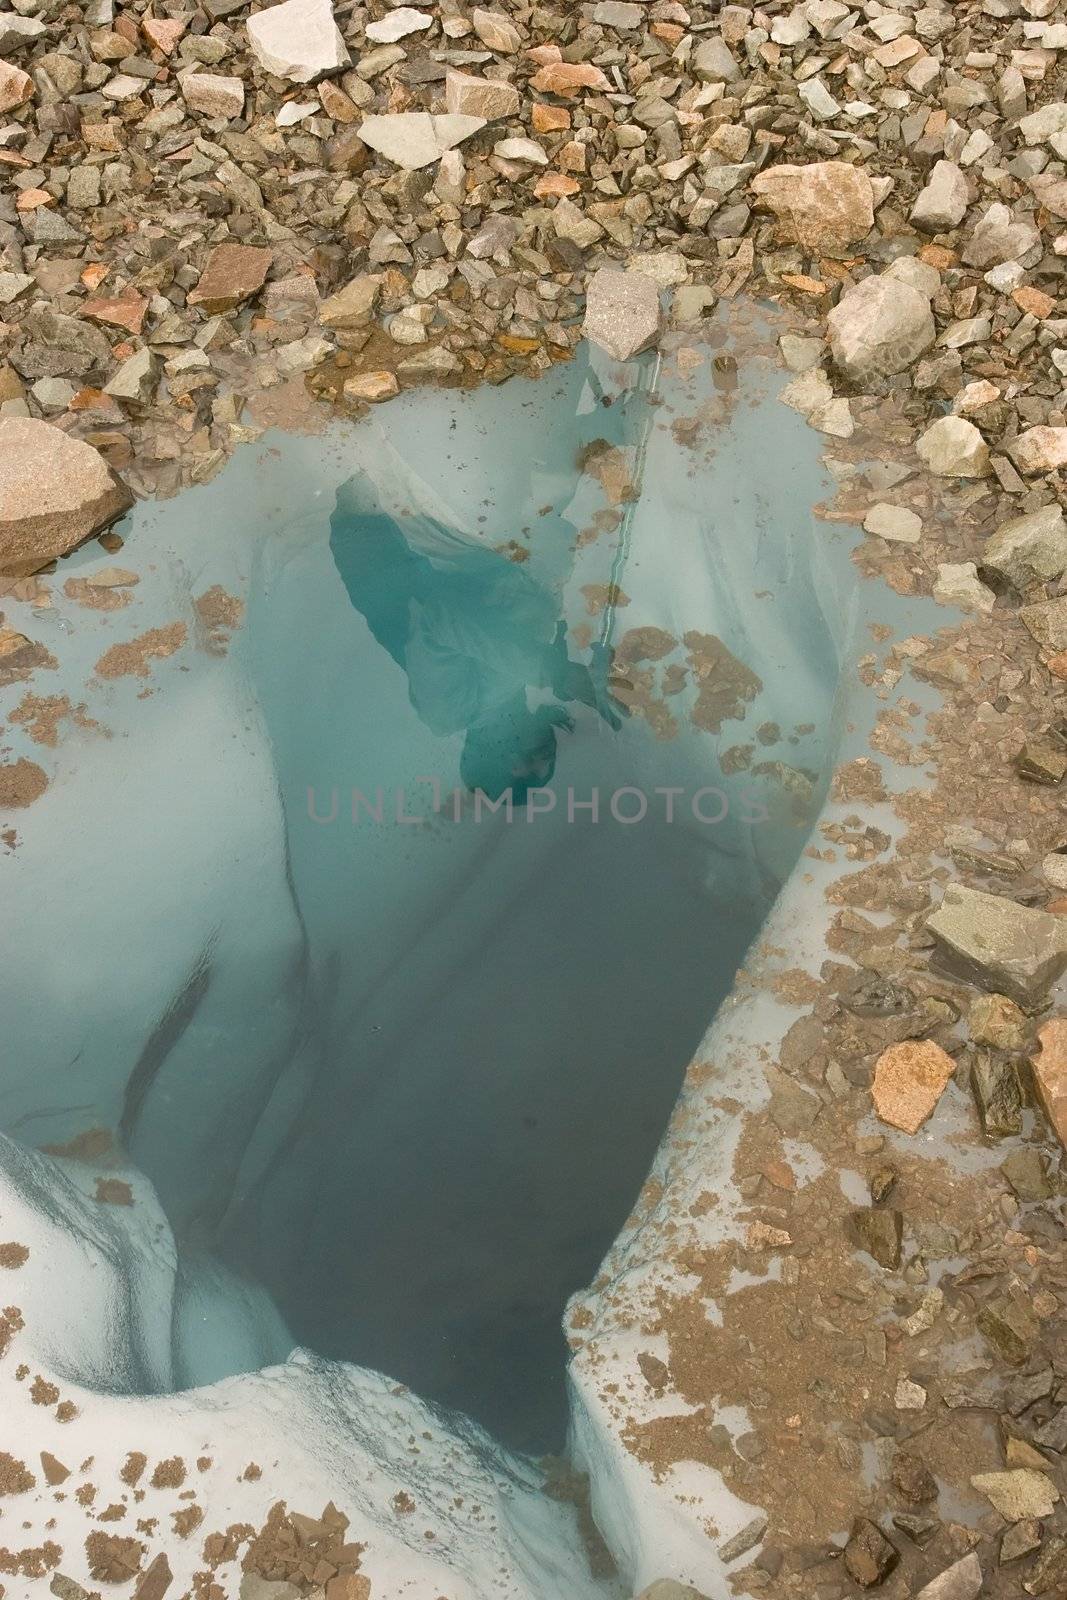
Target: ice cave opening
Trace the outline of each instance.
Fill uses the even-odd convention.
[[[0,980],[9,1035],[0,1127],[27,1147],[131,1165],[153,1184],[178,1247],[171,1357],[98,1380],[128,1393],[192,1386],[284,1358],[295,1344],[385,1373],[528,1453],[560,1448],[566,1429],[564,1302],[591,1281],[643,1185],[686,1068],[804,844],[825,790],[843,652],[857,620],[848,554],[813,536],[810,509],[825,486],[809,431],[769,395],[769,362],[696,341],[687,355],[616,366],[588,352],[536,382],[466,393],[412,392],[366,420],[316,436],[272,435],[240,453],[212,485],[137,514],[139,629],[188,626],[187,641],[148,673],[101,684],[88,709],[111,737],[87,735],[25,822],[20,849],[5,866],[11,912],[27,930]],[[114,616],[55,630],[60,673],[82,692]],[[204,594],[240,595],[241,624],[221,642]],[[71,570],[107,559],[83,550]]]

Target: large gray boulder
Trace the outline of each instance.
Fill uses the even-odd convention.
[[[7,576],[32,574],[109,525],[129,508],[134,498],[95,449],[45,422],[23,417],[0,418],[0,574]]]
[[[936,941],[938,965],[988,991],[1009,996],[1025,1007],[1041,1000],[1067,968],[1067,919],[960,885],[948,886],[939,909],[927,920],[927,928]]]

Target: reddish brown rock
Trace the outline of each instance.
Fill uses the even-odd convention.
[[[17,108],[32,98],[34,91],[33,80],[20,69],[6,62],[0,61],[0,112],[6,113]]]
[[[840,250],[863,239],[874,224],[872,185],[866,173],[849,162],[829,161],[806,164],[802,166],[785,164],[773,166],[753,179],[751,189],[775,214],[786,236],[809,248],[829,251]]]
[[[147,299],[131,290],[118,297],[91,297],[82,304],[81,315],[98,323],[121,327],[134,334],[140,333],[148,307]]]
[[[600,68],[589,62],[573,63],[560,61],[546,64],[530,79],[532,87],[538,91],[557,94],[565,98],[573,98],[581,88],[608,89],[612,87]]]
[[[872,1093],[875,1109],[880,1120],[913,1135],[932,1113],[955,1069],[955,1062],[942,1048],[931,1041],[904,1041],[885,1050],[876,1064]]]
[[[188,296],[188,303],[201,309],[206,315],[214,316],[234,309],[257,294],[265,281],[273,259],[272,253],[269,249],[224,243],[213,250],[197,286]]]
[[[1067,1148],[1067,1016],[1052,1018],[1037,1030],[1041,1049],[1032,1058],[1035,1085],[1048,1119],[1061,1143]]]

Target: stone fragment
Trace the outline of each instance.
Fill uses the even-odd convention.
[[[637,1600],[707,1600],[707,1597],[691,1587],[673,1579],[659,1579],[648,1586],[637,1596]]]
[[[927,928],[936,941],[938,961],[945,969],[991,991],[1008,996],[1023,1006],[1036,1005],[1067,967],[1067,921],[1049,913],[961,885],[950,885],[945,891],[940,908],[927,920]]]
[[[186,72],[180,76],[179,81],[183,96],[190,109],[210,118],[231,119],[239,117],[243,114],[245,93],[244,84],[240,78],[197,72]]]
[[[0,59],[0,113],[5,113],[16,109],[30,100],[35,92],[32,78],[22,70]]]
[[[1014,764],[1016,772],[1026,781],[1052,786],[1058,786],[1067,774],[1067,744],[1052,736],[1030,738],[1016,757]]]
[[[470,137],[484,126],[486,120],[483,116],[453,115],[433,115],[422,112],[403,112],[368,116],[359,126],[359,135],[362,142],[405,170],[414,171],[440,160],[443,154]]]
[[[900,1211],[881,1207],[872,1206],[854,1209],[847,1217],[847,1232],[852,1241],[861,1249],[867,1252],[880,1265],[888,1269],[895,1269],[900,1265],[903,1233],[903,1216]]]
[[[67,553],[121,516],[132,505],[132,496],[95,449],[44,422],[24,417],[0,417],[0,573],[10,576],[33,573],[52,560]]]
[[[1023,1589],[1028,1595],[1045,1597],[1049,1600],[1058,1600],[1067,1590],[1067,1540],[1055,1535],[1047,1538],[1037,1559],[1029,1569],[1023,1582]]]
[[[462,371],[462,363],[456,355],[440,344],[414,353],[398,363],[397,370],[401,375],[412,380],[439,381],[454,377]]]
[[[1020,1133],[1022,1126],[1023,1096],[1017,1069],[1011,1059],[986,1050],[978,1050],[971,1059],[971,1087],[984,1133],[991,1137],[1005,1137]]]
[[[586,338],[617,360],[626,360],[653,345],[659,336],[661,321],[659,292],[654,280],[639,272],[631,272],[604,266],[594,274],[588,283],[583,333]]]
[[[38,39],[47,32],[47,25],[33,16],[21,16],[14,12],[0,12],[0,54],[5,56],[13,53],[20,48],[30,46]]]
[[[1024,1306],[1006,1295],[983,1304],[976,1318],[977,1327],[997,1352],[1010,1364],[1020,1367],[1028,1361],[1038,1329],[1036,1320]]]
[[[376,43],[392,44],[414,33],[427,30],[433,26],[433,18],[426,13],[407,6],[399,6],[380,20],[369,23],[365,29],[366,37]]]
[[[1011,1522],[1050,1516],[1061,1496],[1049,1476],[1031,1469],[1019,1468],[1009,1471],[989,1472],[973,1475],[970,1480],[972,1486],[985,1496],[999,1513]]]
[[[905,1450],[895,1452],[892,1464],[891,1475],[893,1486],[902,1497],[913,1504],[926,1504],[937,1500],[939,1491],[936,1479],[919,1457]]]
[[[912,364],[935,342],[936,329],[927,295],[902,280],[884,274],[870,276],[845,291],[827,318],[833,359],[839,370],[857,383],[866,384],[903,371]]]
[[[475,7],[471,19],[476,33],[486,48],[504,54],[514,54],[521,48],[522,40],[519,30],[509,18],[498,12]]]
[[[763,1539],[767,1526],[767,1518],[761,1515],[751,1520],[734,1535],[717,1549],[719,1557],[724,1563],[729,1563],[748,1553]]]
[[[1031,1057],[1035,1087],[1048,1120],[1062,1145],[1067,1146],[1067,1017],[1056,1017],[1045,1023],[1038,1030],[1039,1051]]]
[[[238,1600],[301,1600],[300,1591],[296,1585],[284,1580],[269,1579],[254,1573],[246,1572],[242,1575],[240,1588],[238,1592]]]
[[[929,425],[916,444],[917,453],[930,471],[940,476],[972,477],[979,478],[987,476],[990,472],[989,449],[982,435],[975,425],[964,418],[949,415],[939,418]]]
[[[987,613],[993,610],[996,600],[995,593],[980,581],[975,562],[960,563],[939,563],[933,589],[933,596],[943,603],[955,605],[962,609]]]
[[[361,274],[323,301],[319,309],[318,318],[320,325],[328,329],[347,330],[369,326],[380,294],[381,279],[379,275]]]
[[[983,1586],[983,1574],[978,1552],[971,1551],[932,1580],[916,1593],[915,1600],[976,1600]]]
[[[350,65],[350,56],[335,21],[330,0],[282,0],[281,4],[260,11],[249,17],[247,24],[248,37],[254,54],[265,71],[297,83],[309,83],[329,74],[342,71]]]
[[[999,1554],[1000,1565],[1004,1565],[1019,1560],[1041,1546],[1041,1524],[1036,1520],[1028,1519],[1008,1527],[1002,1536]]]
[[[752,180],[751,189],[776,214],[785,236],[812,249],[826,251],[842,250],[864,238],[873,225],[873,191],[867,173],[849,162],[829,161],[797,166],[784,164],[768,168]]]
[[[1054,502],[1033,512],[1008,520],[997,529],[987,542],[982,557],[982,565],[1020,590],[1059,577],[1067,568],[1067,521],[1061,508]]]
[[[234,309],[256,295],[264,284],[273,259],[271,251],[263,248],[227,243],[214,247],[197,285],[188,295],[188,305],[199,307],[208,316],[218,315]]]
[[[346,380],[343,391],[346,401],[380,402],[395,396],[399,391],[399,383],[394,373],[385,370],[362,373]]]
[[[1015,221],[1007,206],[997,203],[991,205],[976,225],[970,239],[963,250],[963,262],[984,271],[1001,263],[1020,260],[1041,243],[1039,230],[1029,221]]]
[[[1019,434],[1009,445],[1008,450],[1012,460],[1020,472],[1030,475],[1042,474],[1059,470],[1067,466],[1067,426],[1034,426]]]
[[[929,1040],[907,1040],[891,1046],[883,1052],[876,1063],[872,1087],[872,1097],[876,1113],[881,1120],[910,1134],[914,1134],[933,1112],[955,1070],[955,1062],[941,1047]]]
[[[126,360],[105,386],[104,393],[115,399],[144,403],[150,400],[154,394],[158,383],[158,366],[157,359],[149,348],[145,347]]]
[[[899,1554],[875,1522],[858,1516],[853,1523],[851,1532],[843,1553],[844,1566],[855,1582],[865,1589],[881,1584],[899,1562]]]
[[[540,92],[553,93],[565,98],[573,98],[580,89],[608,90],[612,87],[602,70],[590,62],[573,63],[562,61],[550,63],[542,67],[530,80],[531,86]]]
[[[922,521],[918,515],[907,508],[881,502],[871,507],[864,519],[863,526],[866,531],[892,542],[917,543],[922,536]]]
[[[692,56],[692,70],[697,79],[706,83],[722,82],[727,84],[740,78],[741,70],[736,59],[722,37],[714,33],[699,42]]]
[[[1022,607],[1017,615],[1038,642],[1054,651],[1067,651],[1067,596]]]
[[[512,84],[495,79],[483,78],[450,69],[446,78],[445,95],[447,111],[450,115],[478,118],[485,122],[517,116],[521,105],[519,90]]]
[[[961,168],[952,161],[941,159],[936,162],[928,179],[913,205],[909,219],[913,226],[934,233],[950,231],[961,222],[967,210],[969,195],[967,180]]]

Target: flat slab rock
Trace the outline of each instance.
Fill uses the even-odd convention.
[[[213,250],[196,287],[188,296],[188,304],[199,307],[206,315],[218,315],[233,309],[254,296],[262,287],[273,260],[272,251],[263,248],[224,243]]]
[[[92,446],[70,437],[49,423],[22,417],[0,418],[0,573],[7,576],[28,575],[70,551],[120,517],[134,503],[131,493]]]
[[[641,273],[603,267],[595,273],[588,284],[583,333],[586,338],[617,360],[625,360],[651,347],[660,335],[661,313],[658,287],[651,278]]]
[[[330,0],[283,0],[282,4],[270,7],[249,17],[247,27],[250,44],[259,63],[268,72],[297,83],[309,83],[329,74],[342,71],[350,65],[350,56],[334,18]]]
[[[1067,968],[1067,919],[959,885],[948,886],[941,905],[926,923],[936,942],[938,960],[945,970],[974,982],[986,990],[1006,995],[1024,1006],[1039,1002]]]
[[[454,114],[434,115],[423,112],[408,112],[367,116],[360,125],[359,134],[362,141],[405,170],[417,170],[439,160],[446,151],[455,147],[486,125],[483,117]]]
[[[783,164],[771,167],[752,180],[751,189],[777,216],[783,232],[797,243],[826,251],[842,250],[864,238],[874,225],[873,188],[866,172],[848,162],[829,161],[798,165]]]

